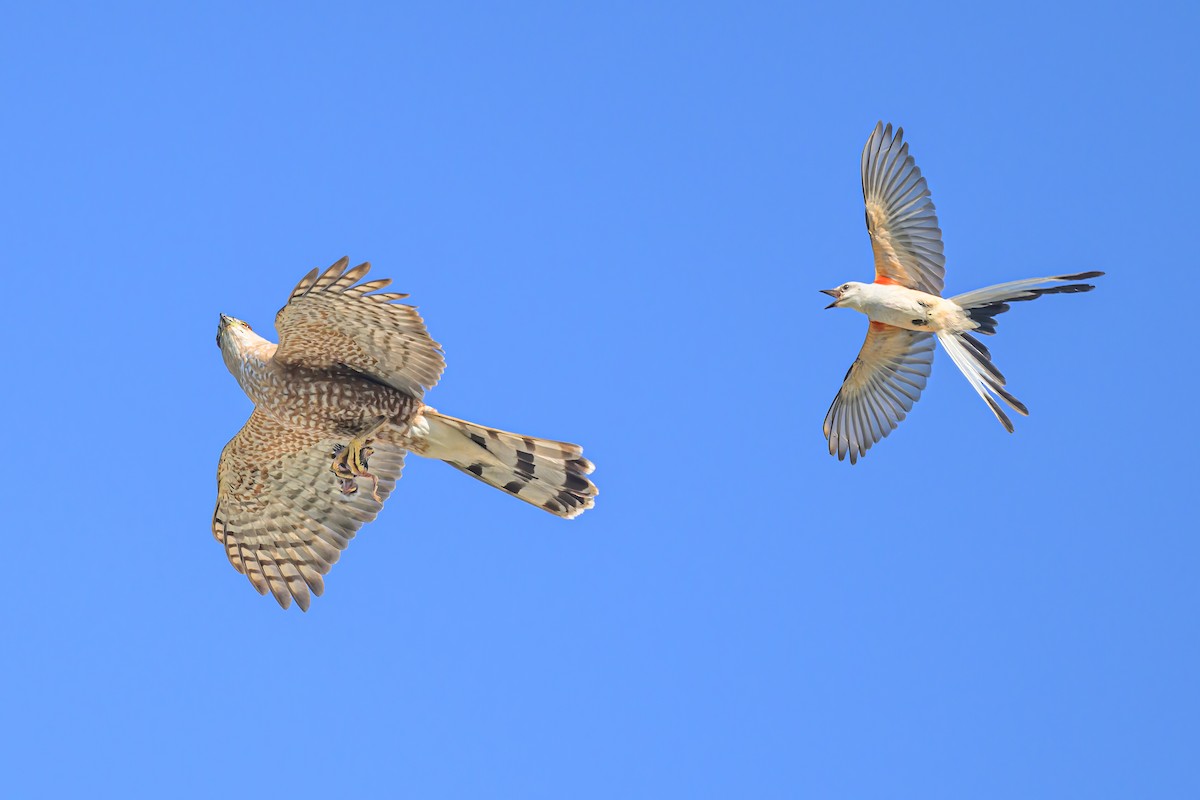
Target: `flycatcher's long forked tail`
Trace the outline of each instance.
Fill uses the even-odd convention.
[[[573,444],[524,436],[479,425],[444,415],[426,407],[410,432],[413,452],[431,458],[440,459],[469,475],[558,516],[572,518],[593,507],[598,490],[586,476],[594,470],[593,464],[582,456],[582,447]]]
[[[992,363],[989,350],[972,333],[992,335],[996,332],[996,317],[1010,309],[1010,303],[1029,301],[1048,294],[1089,292],[1096,287],[1090,284],[1071,282],[1085,280],[1103,275],[1099,270],[1076,274],[1027,279],[987,287],[950,298],[964,310],[971,321],[977,326],[971,331],[956,332],[945,330],[938,332],[938,337],[949,355],[971,385],[984,400],[1008,432],[1015,430],[1012,423],[992,394],[998,397],[1019,414],[1028,416],[1027,407],[1005,389],[1006,381],[1003,375]]]

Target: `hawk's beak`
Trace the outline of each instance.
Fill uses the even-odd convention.
[[[220,317],[220,322],[221,326],[225,326],[229,324],[233,319],[222,313],[221,312]]]
[[[827,289],[825,290],[819,290],[820,292],[828,295],[834,298],[834,302],[824,308],[828,309],[836,307],[841,298],[841,291],[838,289]]]

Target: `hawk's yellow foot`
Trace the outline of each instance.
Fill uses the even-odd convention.
[[[383,424],[382,419],[361,435],[350,440],[348,446],[335,445],[330,469],[341,481],[341,492],[346,495],[354,494],[359,490],[355,478],[360,476],[372,480],[372,497],[378,502],[383,502],[378,494],[378,478],[368,471],[369,467],[368,460],[374,452],[370,446],[371,438]]]

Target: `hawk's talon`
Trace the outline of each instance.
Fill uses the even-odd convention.
[[[341,481],[341,494],[349,496],[359,491],[355,479],[359,477],[368,478],[372,481],[372,497],[377,502],[383,502],[378,493],[378,478],[368,471],[368,460],[375,452],[370,446],[371,437],[382,425],[382,421],[370,429],[362,436],[351,439],[347,447],[339,443],[334,445],[330,469]]]

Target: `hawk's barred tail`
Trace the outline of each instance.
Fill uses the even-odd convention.
[[[479,425],[444,415],[426,407],[410,431],[412,453],[442,460],[480,480],[558,516],[571,518],[593,507],[598,490],[586,476],[595,469],[591,462],[582,456],[582,448],[573,444],[524,436]]]
[[[1104,272],[1094,271],[1075,274],[1028,279],[987,287],[950,298],[962,308],[976,327],[969,332],[940,331],[938,337],[948,354],[976,391],[984,400],[1009,433],[1015,428],[995,398],[999,398],[1020,414],[1028,416],[1027,407],[1005,389],[1006,381],[1002,373],[993,365],[989,350],[972,333],[992,335],[996,332],[996,317],[1010,309],[1010,303],[1034,300],[1048,294],[1088,292],[1095,288],[1092,284],[1074,282],[1102,276]]]

